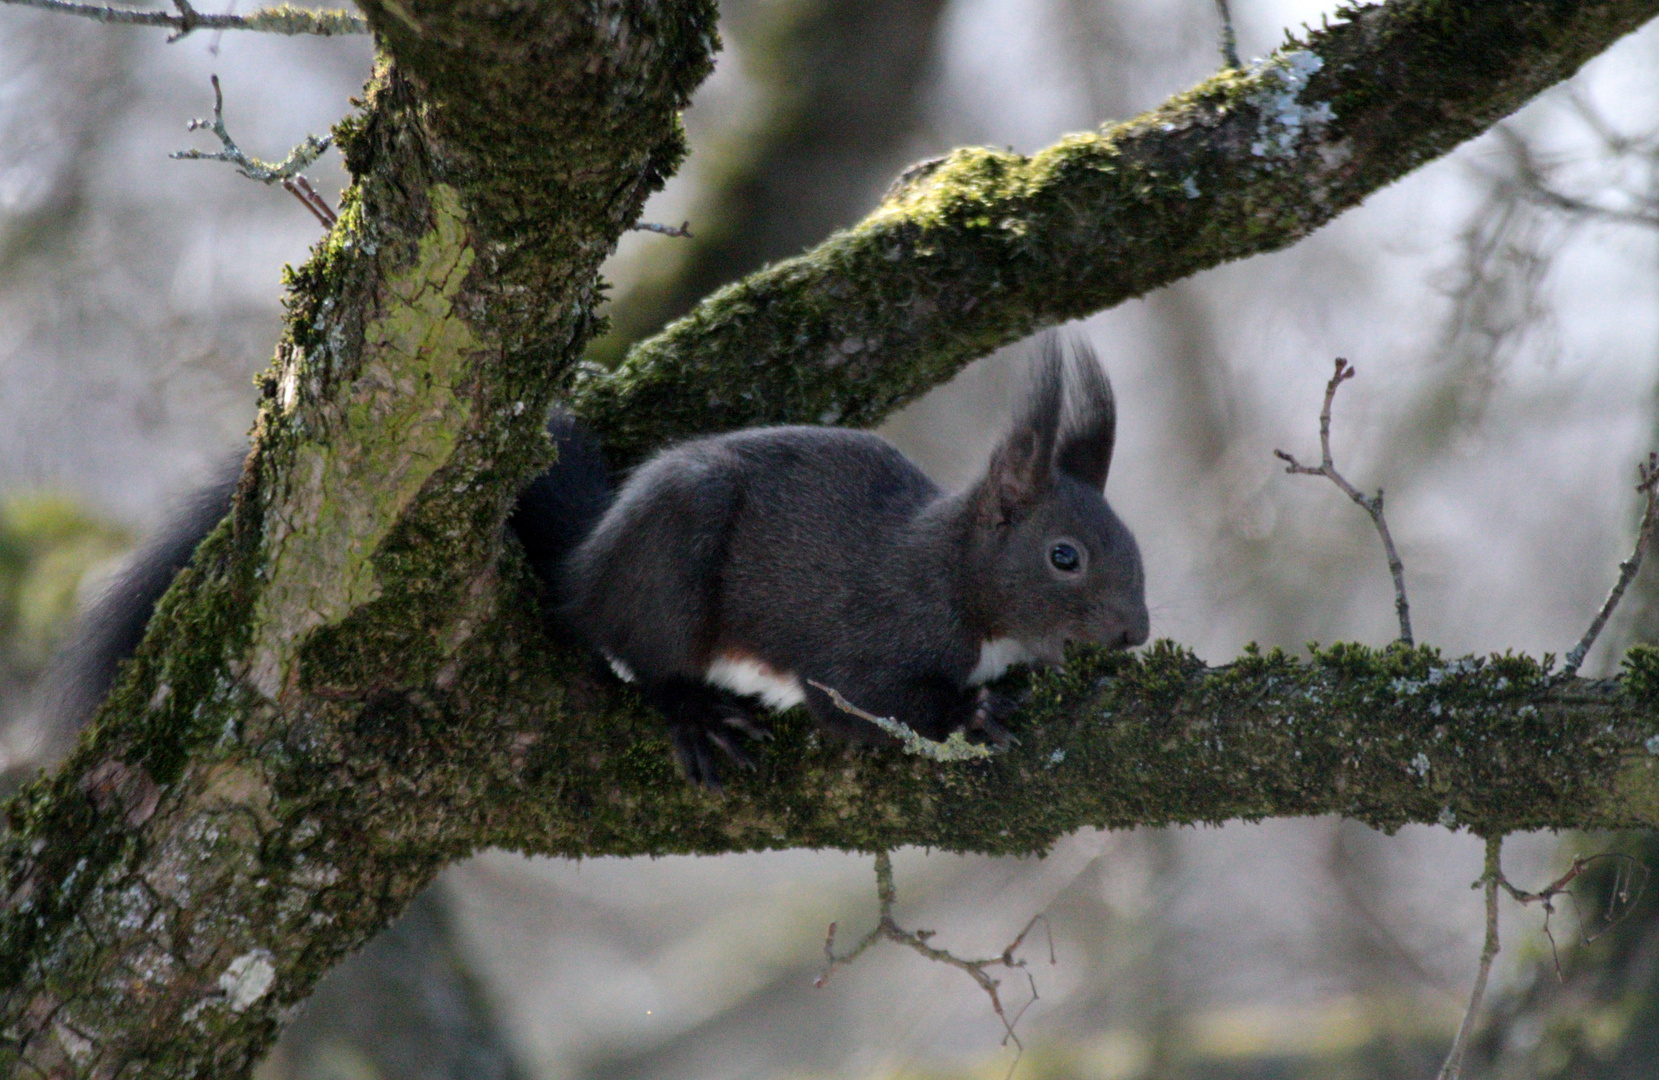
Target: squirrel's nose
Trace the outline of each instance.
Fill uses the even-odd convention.
[[[1149,639],[1149,614],[1145,606],[1140,606],[1137,610],[1126,615],[1119,614],[1122,628],[1115,634],[1108,637],[1106,643],[1110,648],[1125,649],[1140,645]]]

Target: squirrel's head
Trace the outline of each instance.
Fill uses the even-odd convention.
[[[1145,642],[1149,631],[1141,557],[1134,537],[1109,506],[1103,493],[1115,441],[1115,406],[1109,385],[1091,349],[1083,342],[1071,341],[1072,363],[1066,364],[1058,334],[1043,335],[1032,391],[1023,416],[992,457],[987,473],[968,496],[973,528],[968,585],[991,637],[1014,637],[1040,658],[1058,663],[1068,639],[1124,648]]]

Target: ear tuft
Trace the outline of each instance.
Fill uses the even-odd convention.
[[[1115,401],[1108,381],[1092,348],[1082,338],[1072,338],[1070,342],[1073,359],[1069,369],[1070,381],[1066,421],[1058,441],[1056,461],[1060,471],[1096,490],[1104,490],[1115,444]]]
[[[1019,421],[994,454],[976,496],[982,521],[991,525],[1008,525],[1026,516],[1051,490],[1054,477],[1056,445],[1060,423],[1064,375],[1063,357],[1057,336],[1050,331],[1039,338],[1039,355],[1033,367],[1031,390]]]

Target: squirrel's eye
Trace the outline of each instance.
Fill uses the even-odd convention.
[[[1081,561],[1079,553],[1072,544],[1064,542],[1054,544],[1050,549],[1048,557],[1052,566],[1063,572],[1073,572],[1079,568]]]

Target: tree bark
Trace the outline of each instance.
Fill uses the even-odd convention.
[[[1525,657],[1446,663],[1430,650],[1331,648],[1302,663],[1275,652],[1212,669],[1170,645],[1137,659],[1078,650],[1063,670],[1020,678],[1019,746],[985,764],[945,765],[823,742],[800,715],[783,717],[757,771],[716,796],[679,782],[659,724],[635,697],[544,638],[533,586],[500,525],[520,484],[547,460],[542,413],[565,390],[621,463],[684,434],[780,420],[868,423],[994,346],[1226,260],[1289,244],[1367,194],[1481,130],[1659,11],[1659,0],[1453,3],[1403,0],[1353,10],[1250,72],[1228,71],[1144,117],[1025,158],[970,149],[910,174],[865,223],[713,297],[609,373],[570,374],[596,326],[597,264],[683,151],[677,116],[715,49],[713,3],[381,0],[364,4],[383,55],[362,112],[338,131],[354,179],[337,227],[291,281],[290,327],[264,385],[255,444],[233,509],[159,607],[146,640],[70,761],[11,801],[0,849],[0,1068],[13,1075],[220,1077],[244,1074],[325,971],[383,927],[443,864],[489,844],[564,856],[816,846],[869,850],[909,843],[988,852],[1034,852],[1074,828],[1335,812],[1387,828],[1422,820],[1480,829],[1659,824],[1659,653],[1635,652],[1623,682],[1558,681]]]

